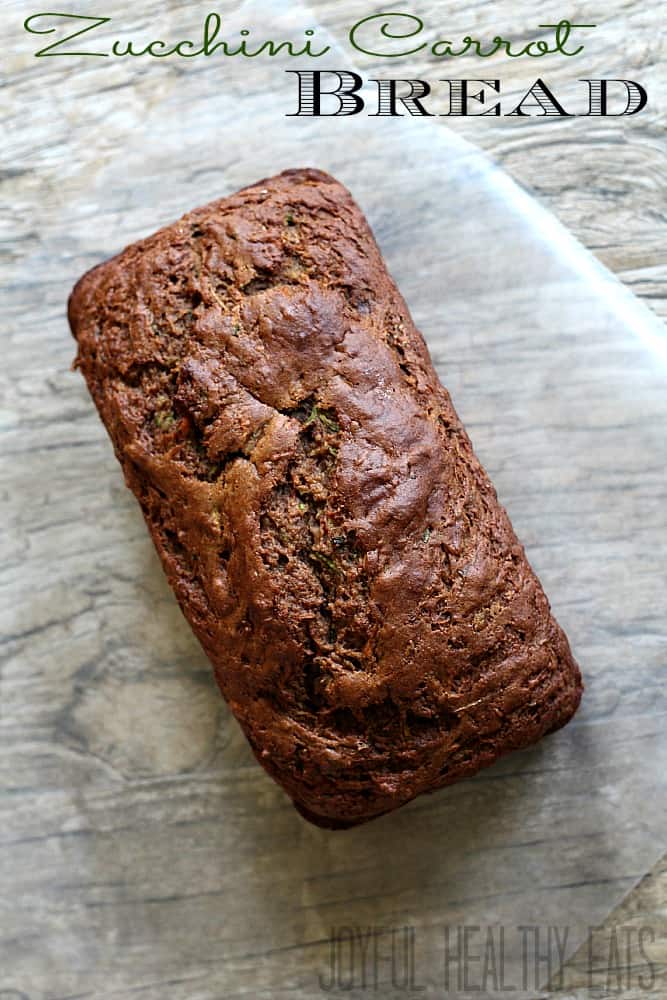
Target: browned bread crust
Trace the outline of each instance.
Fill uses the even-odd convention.
[[[477,771],[512,749],[527,746],[570,720],[581,698],[581,677],[566,640],[431,362],[427,349],[386,269],[368,225],[347,190],[325,173],[306,169],[286,171],[187,215],[83,276],[70,296],[69,321],[78,345],[78,361],[182,609],[215,667],[219,685],[259,760],[310,820],[325,826],[352,826]]]

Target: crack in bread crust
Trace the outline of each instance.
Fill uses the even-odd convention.
[[[317,170],[287,171],[190,213],[83,276],[70,297],[69,316],[81,368],[181,606],[214,665],[218,682],[260,761],[309,819],[327,826],[354,825],[467,775],[566,723],[580,702],[581,676],[562,631],[482,468],[358,207],[340,183]]]

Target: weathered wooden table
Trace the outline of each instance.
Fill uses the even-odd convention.
[[[3,193],[9,224],[4,250],[11,270],[7,341],[10,365],[1,415],[4,436],[2,498],[12,513],[2,578],[5,612],[0,700],[0,786],[5,827],[0,867],[9,886],[21,885],[19,899],[0,890],[0,998],[65,999],[60,984],[86,981],[76,953],[68,953],[74,924],[84,937],[94,927],[101,962],[115,947],[127,971],[135,963],[144,973],[132,991],[117,982],[113,968],[95,970],[108,987],[76,994],[199,998],[240,994],[253,982],[272,994],[256,968],[272,943],[233,957],[224,989],[201,973],[192,979],[163,978],[143,950],[146,941],[177,936],[174,920],[183,920],[183,965],[206,970],[206,934],[216,935],[216,899],[225,887],[235,837],[253,837],[261,876],[279,886],[289,873],[274,870],[273,841],[295,835],[289,806],[276,810],[277,792],[265,781],[214,691],[205,662],[176,611],[109,454],[103,461],[88,459],[103,439],[84,394],[65,369],[72,353],[63,322],[60,284],[68,262],[58,261],[55,292],[40,249],[42,219],[65,233],[69,217],[57,217],[113,155],[130,119],[136,132],[151,102],[185,70],[174,62],[154,75],[140,62],[130,70],[54,59],[35,61],[19,23],[36,8],[13,2],[5,47]],[[497,118],[447,120],[448,126],[489,152],[512,176],[545,203],[596,255],[663,318],[667,318],[667,246],[664,39],[658,12],[636,2],[612,1],[576,15],[600,25],[587,43],[585,76],[635,78],[648,89],[650,106],[633,120],[570,118],[551,122]],[[463,7],[429,1],[419,5],[420,17],[447,37],[533,34],[536,23],[556,22],[565,12],[552,0],[538,10],[503,0],[492,7],[478,0]],[[612,914],[596,940],[595,962],[604,967],[616,927],[650,925],[656,934],[649,952],[657,970],[655,996],[667,994],[667,856]],[[517,95],[538,75],[535,62],[478,61],[465,57],[446,76],[508,78],[508,93]],[[313,0],[315,14],[339,37],[370,8],[360,0]],[[236,801],[237,813],[219,836],[221,864],[217,872],[202,871],[197,861],[210,839],[223,786],[225,802]],[[150,0],[133,25],[177,26],[190,4]],[[432,63],[417,56],[406,66],[387,60],[360,61],[374,75],[439,77]],[[589,996],[590,957],[582,950],[566,966],[564,982],[570,996]],[[566,91],[578,74],[571,60],[549,59],[539,64],[539,74]],[[619,955],[619,981],[626,997],[645,996],[632,975],[633,956]],[[180,854],[160,837],[160,823],[168,811],[170,827],[191,831]],[[272,902],[257,894],[249,871],[246,917]],[[174,909],[168,891],[159,891],[161,865],[165,884],[191,885]],[[113,550],[130,542],[137,558],[125,569],[113,562]],[[315,864],[323,843],[306,836],[295,846]],[[98,99],[99,115],[82,120],[76,98]],[[656,607],[645,628],[664,631],[664,608]],[[300,903],[304,915],[315,905],[305,884]],[[131,884],[143,866],[153,874],[146,884]],[[85,877],[75,867],[81,850],[88,853]],[[160,717],[160,728],[144,732],[146,717]],[[252,795],[234,796],[234,785],[252,786]],[[275,925],[292,918],[276,904]],[[45,296],[50,308],[40,314],[35,296]],[[272,816],[273,828],[262,828],[262,809]],[[90,514],[103,544],[96,552]],[[117,188],[108,195],[117,205],[124,192]],[[74,816],[86,815],[94,834],[80,823]],[[160,609],[154,620],[146,617],[146,607]],[[31,316],[29,330],[21,330],[23,314]],[[120,20],[125,5],[117,3],[113,14]],[[127,186],[137,183],[128,164]]]

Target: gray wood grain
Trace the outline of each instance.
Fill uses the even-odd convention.
[[[418,972],[435,997],[442,923],[600,921],[660,853],[664,733],[665,440],[664,368],[646,343],[629,335],[622,312],[631,307],[603,283],[596,294],[528,237],[534,225],[516,218],[518,245],[535,247],[534,260],[516,250],[492,199],[484,236],[466,190],[464,160],[405,122],[390,176],[373,183],[373,172],[388,162],[386,131],[349,123],[326,143],[313,123],[251,119],[266,126],[231,130],[224,92],[239,80],[214,64],[38,61],[18,25],[33,8],[15,3],[9,49],[2,179],[5,212],[0,496],[2,500],[0,742],[0,997],[141,996],[167,998],[322,996],[318,976],[327,970],[330,928],[413,926],[419,931]],[[509,758],[477,778],[345,836],[318,831],[305,824],[255,763],[213,684],[208,664],[182,619],[79,376],[69,372],[73,349],[64,319],[66,293],[83,270],[195,204],[294,161],[310,160],[318,149],[361,199],[462,415],[584,665],[589,692],[583,720],[528,752]],[[667,315],[665,246],[662,40],[652,11],[615,0],[585,17],[600,20],[583,72],[557,60],[538,68],[555,84],[582,75],[633,76],[648,87],[652,105],[633,122],[440,121],[490,152],[656,310]],[[524,33],[537,15],[521,5],[446,5],[428,2],[419,7],[423,19],[457,37],[473,30]],[[149,2],[138,15],[119,3],[108,10],[137,35],[151,23],[177,34],[202,22],[202,5]],[[317,2],[312,7],[336,35],[370,9],[356,0]],[[511,94],[537,74],[534,64],[488,62],[484,74],[505,76]],[[646,902],[643,919],[661,928],[664,888]],[[571,994],[587,989],[582,955],[569,966]],[[506,263],[496,260],[495,246],[516,257],[516,279],[508,285]],[[248,102],[254,109],[266,79],[257,65]],[[649,800],[640,762],[656,771],[655,802]],[[477,77],[480,65],[463,59],[455,75]],[[433,66],[415,60],[408,75],[436,76]],[[563,11],[548,0],[538,19],[555,20]],[[397,74],[395,65],[373,63],[373,73]],[[539,309],[530,289],[541,274]]]
[[[667,234],[665,211],[667,78],[664,68],[667,41],[657,25],[654,11],[633,0],[615,0],[609,3],[589,3],[567,12],[551,0],[538,6],[499,0],[491,7],[482,0],[460,5],[426,1],[416,8],[400,7],[418,14],[425,23],[424,39],[460,39],[469,34],[490,40],[496,33],[517,40],[538,37],[535,25],[555,23],[566,15],[573,21],[598,24],[596,29],[586,34],[584,53],[573,59],[553,57],[511,61],[499,54],[482,62],[471,55],[447,62],[444,67],[430,56],[419,53],[407,61],[357,56],[369,75],[421,77],[434,82],[441,78],[501,78],[507,97],[520,96],[539,74],[564,98],[575,96],[578,78],[634,79],[644,85],[649,95],[648,106],[637,117],[622,119],[559,118],[547,123],[534,119],[448,117],[439,121],[489,152],[516,180],[547,205],[596,256],[663,317],[667,314],[667,267],[664,250]],[[355,0],[341,4],[331,0],[315,0],[313,4],[323,22],[342,37],[357,19],[392,7]]]
[[[570,1000],[586,1000],[593,994],[600,1000],[609,1000],[620,995],[626,1000],[642,1000],[647,996],[663,996],[667,990],[667,861],[664,856],[657,865],[610,915],[601,927],[595,929],[590,938],[554,977],[551,985],[557,995]],[[645,944],[642,952],[639,946],[639,933],[643,930]],[[646,956],[652,966],[647,967]]]

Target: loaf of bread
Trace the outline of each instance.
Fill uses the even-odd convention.
[[[192,212],[83,276],[69,299],[69,322],[78,344],[77,365],[83,374],[144,517],[180,606],[215,668],[216,677],[257,758],[310,821],[329,828],[355,825],[475,772],[512,749],[526,747],[569,721],[583,691],[579,669],[490,481],[481,467],[359,208],[342,185],[320,170],[300,169],[280,174]]]

